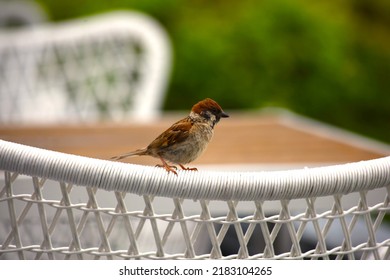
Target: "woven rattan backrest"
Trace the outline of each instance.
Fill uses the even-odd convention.
[[[19,30],[0,30],[0,124],[78,122],[87,122],[101,120],[119,120],[127,118],[134,120],[150,120],[157,116],[161,109],[170,66],[170,45],[166,34],[159,24],[145,15],[133,12],[117,12],[103,15],[54,24],[44,24]]]
[[[0,168],[3,172],[0,188],[0,259],[207,259],[211,258],[224,259],[244,258],[255,259],[390,259],[390,233],[387,219],[390,209],[390,157],[350,164],[299,170],[263,172],[241,172],[179,171],[177,176],[166,173],[164,169],[105,161],[64,154],[0,141]]]

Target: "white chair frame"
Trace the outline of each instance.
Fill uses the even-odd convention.
[[[341,165],[284,171],[246,172],[178,171],[178,177],[160,168],[106,161],[49,151],[0,140],[0,165],[4,178],[0,191],[1,222],[4,229],[0,236],[0,258],[97,259],[235,259],[390,259],[390,232],[384,221],[390,210],[390,157]],[[232,253],[224,251],[224,244],[231,231],[237,250]],[[312,248],[307,249],[304,245],[304,236],[310,230],[314,239]],[[348,206],[344,202],[346,196],[355,196],[356,205]],[[327,209],[319,202],[326,197],[330,202]],[[277,238],[285,242],[285,246],[277,248]],[[303,210],[298,213],[293,201],[301,205]],[[257,242],[264,244],[255,250],[251,246]],[[35,224],[35,231],[30,226],[33,219]],[[380,192],[379,196],[370,196],[376,192]]]
[[[167,34],[159,23],[147,15],[136,12],[115,12],[106,14],[58,23],[46,23],[26,28],[0,30],[0,125],[43,123],[91,122],[105,120],[149,121],[159,117],[170,72],[171,56],[171,46]]]

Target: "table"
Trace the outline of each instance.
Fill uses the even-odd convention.
[[[232,112],[230,118],[224,119],[216,126],[214,137],[207,149],[191,166],[205,165],[258,166],[307,165],[325,165],[331,163],[341,163],[365,160],[382,157],[390,154],[384,149],[379,149],[369,142],[365,143],[361,138],[352,136],[346,133],[347,137],[340,136],[340,132],[318,123],[311,123],[295,116],[275,113],[243,112]],[[0,127],[0,139],[57,151],[102,159],[108,159],[112,156],[136,149],[144,147],[169,126],[187,113],[166,114],[154,123],[146,123],[142,124],[129,122],[113,123],[106,122],[89,124],[46,125],[18,126]],[[147,157],[127,158],[123,161],[138,164],[154,165],[159,163],[158,159]]]

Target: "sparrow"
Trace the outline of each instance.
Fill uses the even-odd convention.
[[[214,128],[221,118],[226,118],[230,116],[225,113],[217,102],[207,97],[193,106],[188,116],[178,121],[162,133],[145,148],[140,149],[110,158],[113,160],[120,160],[128,157],[139,156],[150,156],[161,159],[162,165],[157,165],[163,167],[168,173],[171,172],[177,175],[176,171],[177,167],[173,165],[169,165],[167,162],[178,165],[184,170],[192,170],[197,171],[197,168],[190,168],[183,166],[198,158],[206,148],[214,133]]]

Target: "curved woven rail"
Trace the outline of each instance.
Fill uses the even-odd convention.
[[[0,170],[4,171],[0,191],[0,259],[181,259],[235,259],[390,259],[390,230],[385,218],[390,210],[390,157],[356,163],[317,168],[287,171],[259,172],[242,172],[178,171],[178,176],[167,173],[164,169],[95,159],[60,153],[31,147],[0,140]]]
[[[178,171],[178,176],[171,174],[160,168],[121,163],[95,159],[61,153],[22,145],[0,140],[0,169],[31,176],[36,176],[72,184],[90,187],[96,187],[105,190],[127,192],[142,195],[153,195],[167,197],[177,197],[186,199],[231,200],[247,201],[292,199],[323,196],[348,193],[379,188],[390,184],[390,157],[341,165],[288,171],[250,172],[244,172]]]

